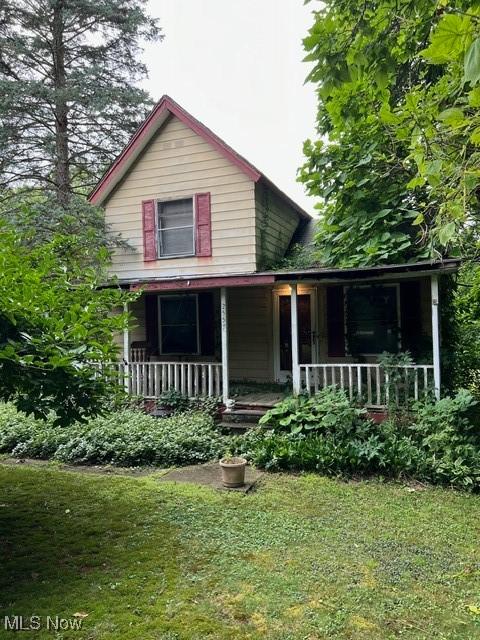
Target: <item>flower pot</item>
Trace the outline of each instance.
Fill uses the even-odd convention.
[[[245,483],[245,468],[247,463],[246,459],[239,457],[228,457],[220,460],[220,464],[222,476],[222,482],[225,487],[230,488],[242,487]]]

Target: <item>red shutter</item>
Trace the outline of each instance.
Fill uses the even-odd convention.
[[[156,241],[155,208],[155,200],[147,200],[142,202],[143,239],[144,251],[144,261],[153,261],[157,259]]]
[[[212,256],[211,235],[211,202],[210,193],[200,193],[195,195],[195,216],[196,233],[195,238],[196,250],[195,252],[197,256]]]
[[[332,286],[327,288],[327,324],[328,346],[328,357],[341,357],[345,356],[345,338],[344,315],[344,293],[343,286]]]

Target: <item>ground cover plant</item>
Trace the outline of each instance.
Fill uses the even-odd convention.
[[[0,464],[0,533],[1,543],[0,610],[6,614],[71,617],[76,612],[84,614],[81,631],[63,633],[64,640],[241,640],[314,640],[423,640],[428,639],[471,640],[480,636],[480,568],[478,561],[480,497],[441,488],[419,488],[373,481],[347,483],[317,476],[265,475],[257,491],[246,495],[160,481],[156,475],[134,478]],[[54,632],[44,629],[23,635],[41,640],[54,637]]]
[[[311,397],[302,396],[285,400],[266,414],[260,421],[262,428],[236,440],[234,450],[245,455],[258,466],[274,470],[314,471],[330,475],[380,474],[391,477],[411,477],[424,481],[447,484],[464,489],[476,491],[480,490],[480,429],[472,413],[476,403],[468,391],[460,391],[452,398],[444,398],[438,402],[429,401],[416,403],[408,414],[391,408],[389,419],[378,425],[366,416],[366,411],[352,405],[343,391],[333,388],[328,388]]]
[[[193,410],[160,419],[152,417],[136,409],[130,408],[121,409],[93,419],[67,427],[56,426],[53,418],[44,421],[35,419],[15,410],[14,405],[4,404],[0,406],[0,452],[14,456],[57,460],[77,464],[108,464],[128,466],[150,465],[167,466],[198,463],[219,457],[224,448],[224,439],[215,426],[213,417],[204,411]]]

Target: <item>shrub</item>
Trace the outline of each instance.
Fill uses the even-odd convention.
[[[124,466],[152,465],[169,466],[205,462],[218,456],[224,451],[224,438],[219,434],[210,415],[197,411],[187,412],[162,419],[154,418],[138,411],[127,409],[92,419],[84,424],[77,423],[67,428],[58,428],[48,421],[36,421],[18,412],[10,405],[0,405],[0,452],[18,456],[56,459],[69,463],[126,465]]]
[[[263,424],[273,428],[268,431],[256,430],[233,441],[235,452],[242,454],[259,466],[273,470],[315,471],[331,475],[371,474],[376,473],[392,477],[407,476],[430,482],[446,484],[469,490],[480,490],[480,431],[468,417],[475,405],[473,397],[467,391],[460,391],[454,398],[445,398],[436,403],[429,401],[416,403],[412,412],[407,414],[397,413],[379,425],[366,418],[363,412],[351,406],[343,392],[327,390],[309,399],[305,398],[289,399],[264,416]]]
[[[157,406],[170,410],[174,413],[178,413],[192,411],[198,411],[206,413],[212,416],[216,416],[219,405],[219,398],[207,396],[191,398],[187,395],[175,390],[170,390],[161,394],[157,401]]]
[[[334,387],[327,387],[311,397],[302,395],[295,397],[289,398],[278,404],[264,415],[259,422],[262,426],[270,427],[276,432],[289,432],[293,434],[320,433],[327,433],[332,431],[349,433],[361,426],[365,418],[366,410],[353,407],[344,392]]]
[[[438,482],[448,482],[466,488],[478,488],[480,484],[480,428],[472,419],[477,403],[471,393],[465,390],[461,390],[452,398],[444,398],[436,403],[416,403],[415,408],[415,417],[410,430],[414,435],[415,440],[425,453],[428,479]]]
[[[158,406],[164,408],[169,409],[174,412],[180,412],[188,410],[190,403],[190,399],[185,395],[178,391],[172,389],[168,391],[163,392],[158,398],[157,402]]]
[[[195,411],[199,411],[207,414],[212,417],[216,417],[218,413],[219,409],[220,401],[218,397],[212,397],[207,396],[203,397],[190,398],[189,403],[189,409]]]
[[[56,429],[52,424],[53,420],[49,421],[36,420],[33,416],[29,416],[17,410],[13,404],[8,403],[6,404],[0,404],[0,453],[11,453],[25,443],[32,442],[32,449],[41,450],[45,452],[45,456],[38,457],[49,457],[51,450],[56,448],[52,441],[52,435],[61,432],[60,428]]]

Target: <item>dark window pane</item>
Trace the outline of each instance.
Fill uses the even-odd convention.
[[[197,352],[197,333],[196,326],[190,325],[179,325],[174,327],[173,326],[163,327],[162,332],[162,352],[165,354],[191,354]]]
[[[167,324],[196,324],[196,298],[190,295],[183,297],[173,296],[170,298],[164,296],[161,300],[161,309],[162,323]]]
[[[197,328],[197,297],[191,296],[178,297],[176,296],[161,298],[161,338],[162,352],[166,354],[171,353],[185,354],[192,353],[197,353],[198,349]]]
[[[398,352],[398,340],[399,334],[397,312],[397,287],[350,287],[347,292],[347,330],[349,349],[352,354],[377,354],[383,351]]]

